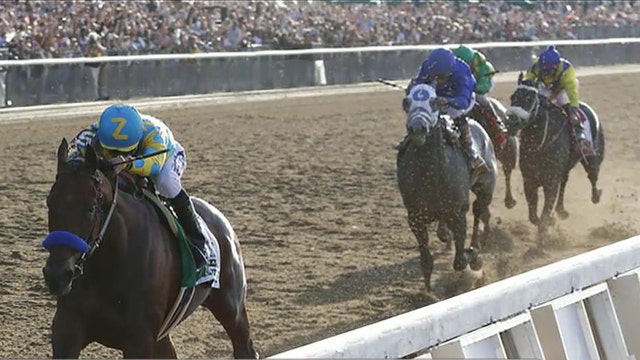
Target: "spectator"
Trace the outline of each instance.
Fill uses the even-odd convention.
[[[100,62],[88,62],[84,64],[88,71],[88,80],[91,84],[91,88],[95,90],[94,98],[97,100],[108,100],[108,97],[104,95],[105,74],[104,67],[104,63]],[[101,44],[101,36],[95,32],[91,32],[88,36],[88,40],[83,56],[89,58],[103,56],[108,49]]]
[[[117,55],[206,51],[242,51],[265,48],[333,47],[503,41],[528,41],[546,39],[566,39],[620,36],[626,33],[634,36],[640,23],[640,15],[634,1],[598,2],[586,1],[541,1],[534,2],[492,1],[477,3],[408,0],[401,2],[395,1],[378,5],[328,1],[216,1],[213,7],[211,1],[191,0],[106,1],[94,0],[70,0],[64,1],[0,1],[0,46],[10,49],[12,58],[75,57],[85,53],[90,43],[90,33],[96,33],[102,38],[105,55]]]

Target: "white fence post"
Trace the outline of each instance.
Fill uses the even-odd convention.
[[[607,281],[611,294],[612,299],[620,326],[623,332],[629,355],[637,357],[640,353],[640,303],[638,300],[640,297],[640,280],[638,276],[638,272],[634,271],[632,272]]]

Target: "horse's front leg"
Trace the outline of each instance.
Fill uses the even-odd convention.
[[[429,244],[429,240],[426,215],[420,211],[409,211],[408,216],[408,220],[410,228],[417,240],[419,247],[421,268],[423,273],[425,285],[427,291],[431,291],[431,275],[433,270],[434,260],[431,254],[428,246]]]
[[[83,317],[76,312],[59,306],[54,316],[52,326],[52,339],[51,341],[53,354],[53,358],[58,359],[64,359],[79,358],[81,352],[90,342]]]
[[[507,143],[503,145],[501,160],[503,166],[503,170],[505,175],[506,192],[505,199],[505,204],[506,208],[510,209],[514,207],[517,203],[512,194],[511,180],[511,176],[512,172],[516,165],[518,154],[518,147],[516,139],[514,136],[510,136],[507,140]]]
[[[133,358],[139,359],[148,358],[163,358],[168,355],[161,356],[156,349],[157,344],[156,342],[155,335],[148,324],[149,323],[140,318],[140,323],[129,327],[129,328],[125,337],[122,351],[124,359]]]
[[[537,225],[539,224],[540,220],[537,214],[538,196],[537,190],[537,186],[532,180],[528,180],[523,174],[524,180],[523,184],[526,200],[527,200],[529,219],[532,224]]]
[[[557,197],[560,185],[560,179],[553,179],[547,182],[543,187],[544,197],[544,202],[539,225],[538,226],[538,246],[542,247],[543,243],[548,240],[549,233],[549,227],[553,224],[552,209]]]
[[[465,251],[466,230],[467,226],[465,212],[461,211],[461,212],[447,221],[448,227],[452,230],[455,246],[455,253],[453,267],[457,272],[465,269],[471,259],[469,252]]]
[[[567,219],[569,216],[569,212],[565,209],[564,204],[565,189],[569,178],[569,170],[564,175],[560,185],[558,196],[556,204],[555,210],[558,215],[560,219]]]
[[[446,250],[451,252],[452,248],[453,238],[451,234],[451,233],[447,227],[445,222],[439,220],[438,224],[437,233],[438,237],[442,242],[446,243]]]
[[[591,200],[593,204],[599,204],[602,193],[602,189],[598,189],[597,184],[599,175],[600,165],[601,158],[594,156],[589,156],[586,160],[582,160],[582,164],[588,175],[588,178],[591,184],[592,195]]]

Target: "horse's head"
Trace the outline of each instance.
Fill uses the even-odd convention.
[[[424,145],[427,138],[438,123],[439,117],[439,111],[431,107],[429,100],[436,97],[436,92],[433,86],[426,84],[419,84],[410,92],[409,99],[411,103],[409,112],[407,116],[406,127],[409,141],[419,146]]]
[[[523,74],[520,73],[516,90],[510,97],[511,105],[506,112],[507,117],[505,124],[510,134],[515,135],[521,130],[531,125],[537,114],[540,106],[540,98],[539,91],[534,82],[529,80],[523,80]]]
[[[103,172],[98,169],[99,159],[93,147],[88,147],[83,160],[79,159],[67,160],[68,146],[67,141],[63,139],[58,149],[57,156],[57,172],[56,179],[46,200],[48,211],[48,223],[49,233],[43,242],[43,246],[50,251],[43,272],[44,278],[50,293],[60,296],[70,292],[73,280],[82,273],[82,264],[91,252],[98,246],[110,218],[115,202],[112,187]]]

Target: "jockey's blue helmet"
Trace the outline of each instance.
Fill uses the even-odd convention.
[[[540,54],[538,62],[538,66],[541,70],[545,70],[547,71],[555,69],[561,61],[561,57],[560,53],[556,50],[555,46],[551,45]]]
[[[142,138],[143,132],[143,124],[141,116],[135,108],[129,105],[119,104],[114,104],[106,108],[100,116],[97,134],[101,145],[104,149],[113,150],[120,152],[129,152],[135,149]]]
[[[455,63],[455,57],[452,51],[444,48],[438,48],[431,51],[426,60],[422,64],[421,70],[421,74],[427,74],[435,76],[450,75],[453,71]]]

